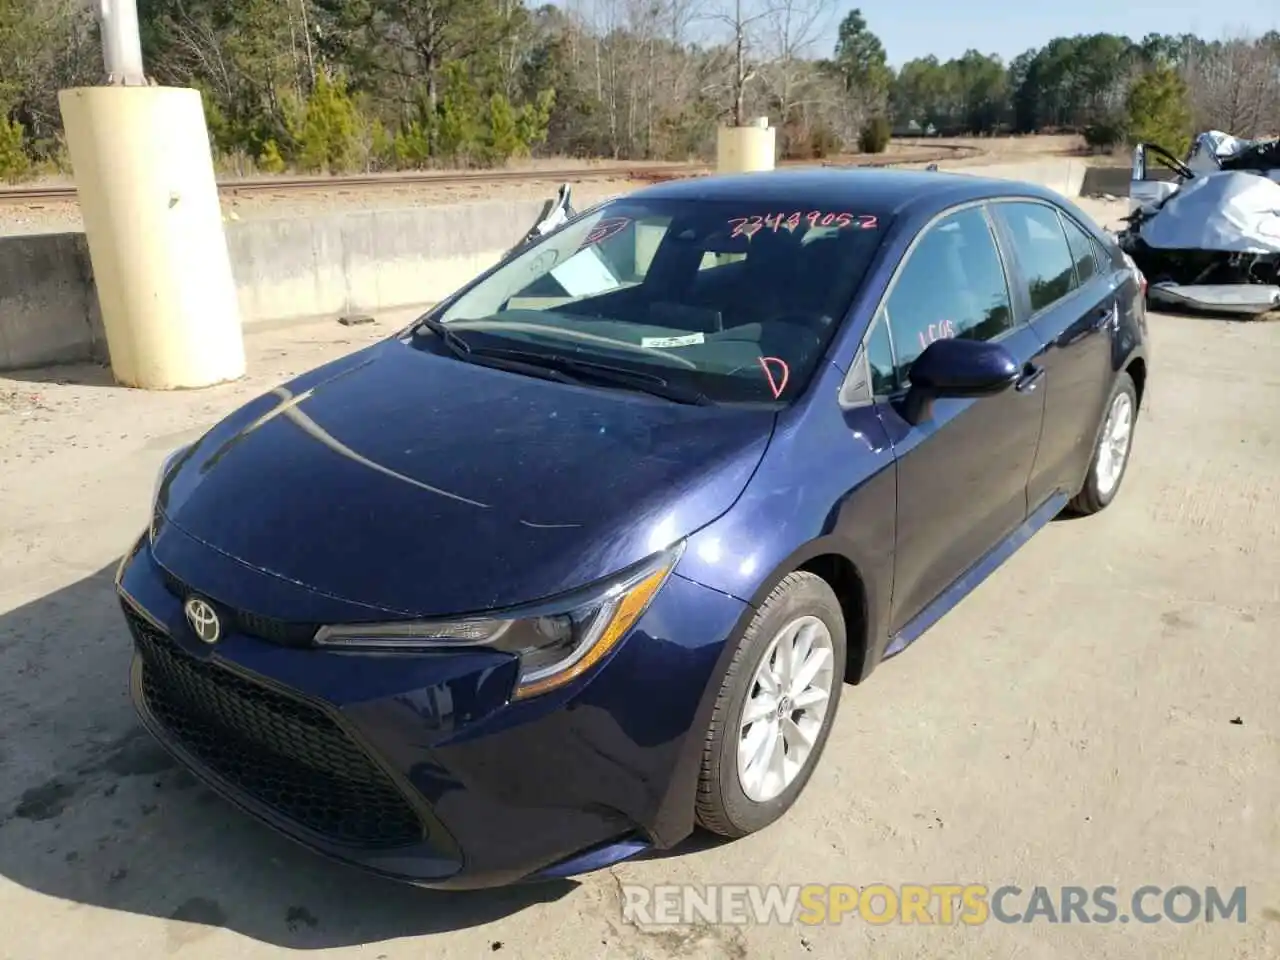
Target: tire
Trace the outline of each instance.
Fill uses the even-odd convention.
[[[707,830],[726,837],[740,837],[758,831],[781,817],[793,804],[803,790],[822,753],[833,722],[843,684],[846,658],[846,628],[838,598],[825,580],[809,572],[794,572],[785,577],[768,596],[741,637],[719,691],[710,724],[706,733],[696,801],[696,820]],[[786,769],[791,779],[765,764],[749,769],[746,783],[740,771],[739,749],[745,707],[753,694],[764,695],[764,688],[757,685],[757,674],[766,658],[782,667],[774,656],[779,646],[786,648],[788,634],[800,628],[799,650],[817,651],[824,648],[824,632],[831,653],[818,656],[823,663],[813,683],[820,689],[825,679],[828,692],[820,718],[811,687],[801,696],[804,706],[789,712],[774,695],[753,699],[754,708],[763,709],[765,703],[779,704],[765,719],[754,721],[751,734],[764,743],[785,727],[792,742],[803,744],[807,733],[811,744],[801,760],[802,745],[791,751],[775,738],[773,742],[783,758],[792,757],[794,766]],[[762,781],[755,778],[750,769],[770,771]],[[748,753],[758,758],[764,755],[753,750]]]
[[[1095,514],[1109,505],[1118,493],[1128,467],[1138,412],[1138,399],[1134,383],[1128,372],[1120,372],[1110,394],[1097,433],[1093,453],[1083,485],[1069,504],[1069,509],[1078,516]],[[1116,469],[1114,465],[1115,449],[1112,417],[1119,415],[1118,408],[1128,406],[1128,428],[1124,440],[1122,459]]]

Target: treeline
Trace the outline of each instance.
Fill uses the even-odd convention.
[[[529,155],[679,160],[712,154],[717,126],[767,114],[778,128],[783,154],[800,158],[885,149],[890,131],[946,135],[1078,129],[1101,147],[1140,137],[1178,145],[1196,127],[1218,127],[1246,137],[1280,128],[1280,36],[1224,41],[1151,35],[1139,41],[1108,35],[1059,38],[1008,63],[974,51],[945,63],[929,57],[891,70],[883,45],[856,9],[839,21],[834,51],[818,50],[836,15],[835,0],[583,0],[537,7],[520,0],[138,0],[145,63],[154,82],[200,88],[219,165],[227,172],[384,170],[432,166],[488,166]],[[93,5],[79,0],[0,0],[0,178],[66,168],[56,91],[103,78]]]
[[[1082,132],[1096,146],[1109,146],[1132,140],[1155,140],[1180,151],[1194,131],[1216,128],[1244,137],[1280,136],[1280,33],[1273,31],[1259,38],[1207,41],[1194,35],[1148,35],[1139,41],[1107,33],[1054,39],[1039,50],[1027,51],[1006,65],[998,58],[972,51],[945,64],[932,57],[907,62],[897,74],[892,89],[892,112],[900,127],[947,135],[1002,132],[1027,133],[1053,129]]]

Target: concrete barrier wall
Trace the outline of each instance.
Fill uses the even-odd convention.
[[[228,224],[227,236],[244,325],[361,312],[371,313],[437,302],[498,260],[524,233],[541,212],[543,201],[494,202],[351,212],[304,219],[253,220]]]
[[[441,300],[501,257],[537,219],[544,201],[497,201],[462,204],[336,213],[308,218],[247,220],[227,223],[226,234],[245,327],[354,313],[375,313],[427,305]],[[66,362],[107,359],[87,245],[83,233],[0,237],[0,370]]]
[[[1054,158],[1050,159],[1003,164],[979,165],[970,166],[939,164],[939,169],[949,172],[999,179],[1025,181],[1054,190],[1069,198],[1079,198],[1087,167],[1081,160],[1070,158]]]
[[[1130,165],[1124,166],[1092,166],[1087,169],[1080,191],[1081,196],[1090,197],[1112,196],[1119,198],[1129,197],[1132,172]],[[1146,180],[1173,181],[1177,179],[1177,175],[1172,171],[1152,164],[1147,170]]]
[[[0,239],[0,370],[36,365],[106,358],[105,341],[87,246],[83,233],[7,237]]]

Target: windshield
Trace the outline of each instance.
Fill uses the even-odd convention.
[[[883,217],[835,206],[811,205],[799,210],[758,203],[621,198],[588,213],[561,230],[533,243],[433,317],[476,351],[587,362],[622,369],[694,391],[715,402],[781,402],[797,396],[810,379],[868,267],[887,226]]]

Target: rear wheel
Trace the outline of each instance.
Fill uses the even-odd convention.
[[[1094,453],[1084,485],[1070,504],[1071,511],[1084,515],[1096,513],[1109,505],[1118,492],[1128,465],[1138,410],[1137,394],[1133,380],[1127,372],[1120,372],[1113,388],[1095,446]]]
[[[830,586],[814,573],[796,572],[784,578],[765,601],[740,640],[720,690],[705,742],[696,811],[701,826],[723,836],[738,837],[757,831],[781,817],[801,794],[825,746],[842,688],[846,655],[846,630],[839,602]]]

